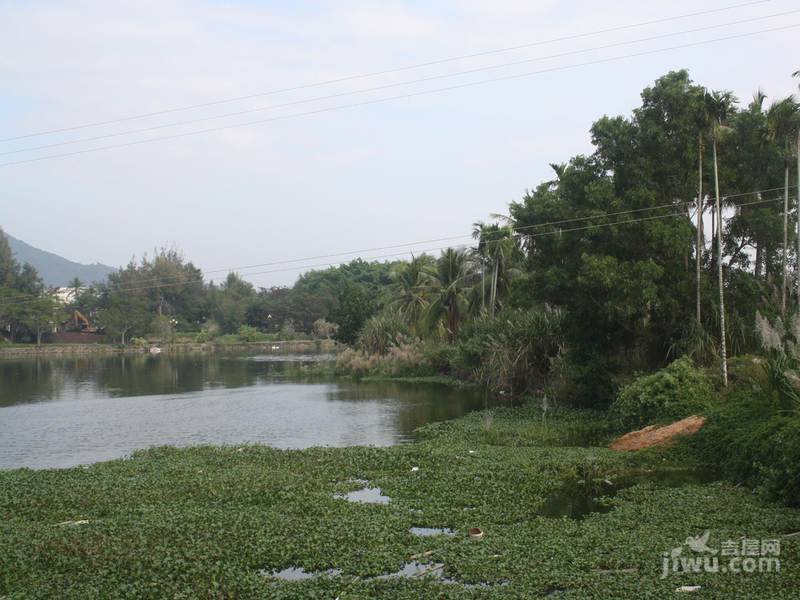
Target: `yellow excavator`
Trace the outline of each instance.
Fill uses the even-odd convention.
[[[93,326],[89,320],[78,310],[75,310],[73,316],[73,323],[75,331],[83,331],[89,333],[98,333],[98,328]]]

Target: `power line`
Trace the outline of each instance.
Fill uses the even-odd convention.
[[[462,234],[395,244],[326,254],[247,265],[241,265],[203,271],[204,275],[219,273],[241,272],[249,269],[289,264],[329,258],[335,258],[409,247],[440,242],[446,242],[471,238],[473,234]],[[649,207],[602,213],[534,224],[514,228],[515,235],[524,230],[547,227],[600,218],[605,218],[668,208],[688,208],[694,205],[694,201],[678,203],[670,203]],[[725,195],[722,199],[723,202],[739,197],[763,194],[778,191],[784,191],[784,186]],[[154,287],[158,287],[172,279],[183,277],[179,275],[167,277],[155,277],[143,280],[143,282],[150,281],[154,283]],[[17,294],[19,295],[4,298],[5,300],[33,296],[32,294]],[[744,203],[736,206],[745,206],[751,203]],[[793,189],[797,187],[792,185],[788,189]],[[241,273],[246,276],[251,273]]]
[[[354,90],[237,111],[134,129],[40,145],[0,152],[0,156],[4,156],[107,139],[177,127],[284,108],[384,90],[493,70],[587,53],[662,39],[717,29],[800,13],[799,9],[749,18],[631,40],[525,59],[459,71]]]
[[[138,114],[125,117],[41,131],[0,139],[0,142],[5,142],[86,128],[113,124],[166,114],[202,108],[288,92],[330,85],[360,79],[380,76],[473,58],[497,54],[565,41],[573,40],[678,20],[729,11],[770,2],[772,0],[756,0],[722,7],[645,21],[608,28],[517,45],[429,61],[360,74],[353,75],[279,89],[224,99]]]
[[[674,50],[689,48],[736,39],[740,39],[760,34],[786,30],[800,27],[800,23],[788,25],[673,46],[579,63],[472,82],[376,99],[324,108],[235,124],[226,125],[164,136],[160,136],[116,144],[1,163],[0,167],[4,167],[121,148],[153,142],[175,139],[219,131],[315,115],[340,110],[365,106],[426,95],[450,91],[505,81],[509,81],[537,75],[608,63],[626,59],[657,54]]]
[[[577,218],[532,225],[526,227],[540,227],[581,221],[590,218],[604,218],[638,212],[642,210],[654,210],[660,208],[671,207],[673,211],[665,214],[583,226],[565,229],[559,228],[549,231],[529,233],[518,233],[525,227],[517,228],[511,236],[529,239],[551,235],[560,235],[567,233],[620,225],[631,224],[673,217],[688,216],[682,210],[695,203],[688,202],[672,205],[664,205],[647,209],[637,209]],[[346,264],[340,261],[274,269],[252,272],[242,274],[248,276],[270,274],[336,266]],[[199,279],[117,289],[113,292],[130,292],[198,284],[205,284],[203,277]],[[406,251],[361,258],[362,260],[371,261],[408,255],[415,252],[414,248]],[[38,297],[28,294],[19,296],[17,301],[0,302],[0,307],[30,303]],[[784,200],[783,196],[769,199],[737,204],[737,207],[765,204]],[[432,248],[416,249],[417,254],[423,254],[439,250],[444,250],[452,246],[441,246]],[[504,240],[488,240],[484,245],[500,243]],[[321,258],[340,256],[339,254],[321,255]],[[285,261],[271,264],[283,264],[296,261]],[[748,195],[759,192],[750,192],[742,195]],[[29,299],[20,299],[25,295]],[[457,244],[462,247],[467,244]],[[6,298],[2,300],[11,300],[11,298]],[[465,235],[459,238],[469,237]],[[298,261],[306,259],[295,259]],[[439,238],[443,240],[448,238]]]
[[[259,267],[282,265],[321,259],[356,255],[364,253],[375,252],[433,243],[459,240],[473,237],[471,233],[456,235],[376,247],[291,259],[246,265],[235,266],[204,271],[204,274],[238,272]],[[667,208],[688,208],[694,205],[694,201],[679,203],[672,203],[613,212],[608,212],[534,224],[514,228],[515,235],[524,230],[547,227],[599,218],[605,218]],[[738,197],[757,195],[777,191],[783,191],[785,187],[777,187],[725,195],[722,199],[723,203]],[[165,281],[183,276],[171,276],[146,279],[155,283],[154,287],[162,287]],[[28,297],[33,297],[33,294],[19,294],[5,299]],[[735,206],[746,206],[763,202],[758,201],[754,203],[742,203]],[[794,189],[798,186],[791,185],[788,189]],[[244,275],[249,275],[257,273],[240,273]],[[186,283],[182,281],[177,284]]]

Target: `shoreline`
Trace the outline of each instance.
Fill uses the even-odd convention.
[[[199,353],[214,354],[259,352],[260,353],[332,353],[336,348],[336,343],[331,340],[283,340],[281,341],[221,343],[207,342],[190,342],[166,344],[159,344],[163,354]],[[123,347],[105,342],[95,344],[68,344],[14,345],[0,347],[0,360],[10,359],[69,356],[103,356],[148,354],[148,348],[128,346]],[[281,349],[272,349],[277,345]]]

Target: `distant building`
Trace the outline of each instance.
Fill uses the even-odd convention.
[[[89,289],[85,287],[76,288],[70,287],[59,287],[55,289],[55,295],[63,304],[68,304],[75,300],[76,292],[81,293]]]

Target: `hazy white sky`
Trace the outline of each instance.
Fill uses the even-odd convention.
[[[696,81],[711,88],[729,88],[747,100],[760,85],[772,99],[797,90],[790,73],[800,68],[799,29],[788,30],[423,96],[111,150],[9,166],[0,166],[0,225],[16,237],[74,260],[119,265],[159,245],[176,245],[203,270],[215,270],[463,234],[550,175],[548,164],[590,150],[588,129],[602,114],[626,114],[637,105],[641,89],[671,69],[688,68]],[[212,101],[742,3],[748,0],[643,2],[475,0],[372,2],[352,0],[305,2],[150,0],[0,1],[0,138]],[[356,90],[800,9],[792,0],[771,0],[744,8],[392,74],[54,135],[0,142],[0,153]],[[799,23],[799,13],[632,45],[177,127],[43,150],[0,155],[0,163],[319,109]],[[299,270],[248,276],[257,285],[292,283]],[[417,251],[443,244],[416,245]]]

